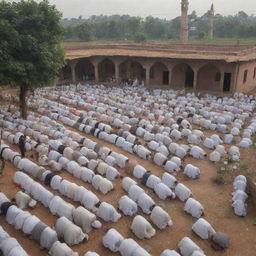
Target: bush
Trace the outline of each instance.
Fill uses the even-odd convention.
[[[146,36],[143,32],[139,32],[135,34],[133,40],[135,41],[133,42],[139,43],[147,41],[146,40]]]
[[[198,31],[197,38],[199,40],[200,40],[204,39],[206,35],[204,31],[200,31],[199,33]]]

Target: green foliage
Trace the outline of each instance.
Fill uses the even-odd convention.
[[[158,18],[154,18],[150,16],[148,17],[147,17],[144,23],[144,30],[146,34],[147,34],[149,38],[154,39],[159,39],[163,38],[165,33],[165,29],[164,22]]]
[[[134,42],[138,43],[145,42],[146,41],[146,37],[145,33],[141,32],[137,32],[134,36]]]
[[[201,39],[205,38],[206,34],[204,31],[200,31],[197,35],[197,39],[201,40]]]
[[[59,71],[64,64],[64,52],[60,45],[63,36],[64,30],[60,23],[61,17],[61,13],[57,11],[55,7],[50,5],[46,0],[39,3],[31,0],[27,1],[23,1],[8,3],[10,2],[0,1],[0,83],[4,83],[14,85],[26,85],[26,87],[39,86],[47,85],[52,82],[58,77]]]
[[[69,19],[63,19],[62,22],[66,29],[65,39],[74,39],[79,37],[75,27],[85,22],[91,25],[92,29],[92,37],[96,40],[110,40],[114,39],[123,40],[135,40],[135,38],[140,33],[144,33],[148,40],[166,40],[170,39],[175,40],[179,39],[180,31],[180,17],[177,17],[171,20],[156,18],[149,16],[144,19],[140,17],[132,17],[128,15],[118,15],[106,16],[102,15],[98,16],[94,15],[87,19],[83,19],[82,17]],[[215,38],[243,38],[256,37],[256,16],[248,16],[245,12],[241,11],[237,14],[232,16],[224,16],[217,14],[214,19],[214,34]],[[190,38],[200,40],[207,38],[208,20],[208,12],[199,18],[194,10],[189,16]]]
[[[80,24],[75,27],[75,30],[77,34],[81,41],[91,41],[93,38],[93,32],[92,25],[88,22],[84,22]]]

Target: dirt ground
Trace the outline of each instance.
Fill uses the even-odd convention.
[[[122,216],[120,220],[116,223],[103,223],[103,227],[99,230],[94,230],[89,233],[89,241],[82,243],[71,248],[82,255],[88,251],[94,251],[103,256],[119,255],[119,253],[113,253],[103,247],[101,241],[106,230],[113,227],[119,231],[126,238],[130,237],[134,239],[143,247],[151,250],[152,255],[159,255],[164,249],[176,249],[179,242],[184,236],[188,236],[194,241],[203,249],[207,256],[251,256],[256,255],[256,213],[251,200],[248,200],[248,216],[244,218],[240,218],[234,215],[231,205],[231,201],[232,185],[218,185],[212,181],[216,176],[216,166],[207,160],[198,160],[186,157],[183,165],[190,163],[199,167],[201,171],[201,180],[190,180],[184,177],[183,173],[178,174],[177,178],[179,182],[183,183],[192,190],[194,198],[198,200],[205,208],[205,214],[204,218],[209,221],[216,231],[221,231],[227,233],[230,238],[230,248],[222,252],[217,252],[212,250],[209,242],[202,240],[192,233],[191,228],[196,219],[187,214],[183,211],[184,203],[178,200],[161,201],[152,191],[141,185],[149,194],[155,200],[156,204],[162,207],[168,212],[173,221],[173,226],[162,231],[157,229],[156,236],[149,240],[140,240],[135,237],[130,229],[133,218]],[[0,225],[12,236],[16,238],[27,252],[32,256],[40,256],[47,255],[47,251],[40,249],[39,244],[25,236],[22,232],[16,230],[6,222],[4,217],[0,215]],[[60,176],[85,187],[91,190],[98,196],[101,201],[111,202],[116,208],[120,197],[126,193],[121,187],[121,180],[113,181],[115,190],[105,195],[98,192],[89,184],[85,183],[65,172]],[[17,170],[12,164],[7,163],[3,174],[0,178],[0,190],[6,194],[11,200],[18,190],[12,183],[12,177]],[[85,136],[129,157],[137,162],[153,173],[159,176],[163,174],[163,169],[150,162],[128,153],[111,144],[102,141],[89,135]],[[58,217],[52,215],[42,204],[38,203],[35,209],[29,211],[37,216],[49,226],[53,226]],[[241,158],[251,169],[256,165],[256,152],[254,148],[246,150],[241,150]],[[67,198],[62,197],[67,201],[77,206],[77,204]],[[119,170],[125,176],[129,176],[124,170]],[[139,210],[138,214],[148,217]],[[17,151],[19,150],[16,146],[11,147]],[[57,193],[48,187],[46,188],[50,190],[55,194]]]

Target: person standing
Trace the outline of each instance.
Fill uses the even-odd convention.
[[[26,137],[23,135],[22,135],[19,140],[19,144],[18,144],[20,151],[22,159],[23,158],[25,157],[25,153],[26,151],[25,147]]]

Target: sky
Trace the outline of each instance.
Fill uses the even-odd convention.
[[[49,0],[50,3],[55,5],[63,14],[63,18],[75,18],[81,15],[83,18],[87,18],[93,15],[97,15],[128,14],[132,16],[140,16],[142,17],[151,16],[169,19],[175,18],[180,15],[180,0]],[[224,15],[235,15],[239,10],[245,11],[248,15],[252,14],[256,15],[256,0],[190,0],[189,12],[196,11],[199,16],[204,15],[210,7],[212,3],[214,4],[216,13]]]

